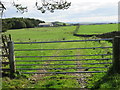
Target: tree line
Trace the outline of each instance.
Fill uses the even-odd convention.
[[[8,30],[9,29],[15,29],[28,28],[32,28],[37,27],[39,23],[46,23],[43,21],[38,19],[28,18],[5,18],[7,19],[2,19],[2,32],[4,32]]]

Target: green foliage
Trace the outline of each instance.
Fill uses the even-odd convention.
[[[37,27],[39,23],[43,23],[45,22],[37,19],[25,18],[5,18],[7,19],[3,19],[2,22],[3,32],[4,32],[9,29],[15,29],[28,28],[32,28]]]
[[[34,27],[33,22],[32,24],[30,20],[26,20],[24,21],[26,25],[26,28],[33,28]]]
[[[55,21],[56,22],[52,22],[54,26],[64,26],[71,25],[63,22]]]
[[[13,24],[12,28],[17,29],[26,28],[26,24],[22,21],[14,21],[14,26]]]
[[[2,32],[6,32],[7,30],[8,29],[12,27],[12,23],[10,23],[8,24],[6,20],[2,20]]]
[[[66,26],[66,23],[63,23],[63,26]]]

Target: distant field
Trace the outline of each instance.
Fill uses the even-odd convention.
[[[73,33],[76,28],[76,26],[66,26],[64,27],[52,27],[36,28],[24,29],[10,30],[7,32],[5,33],[7,34],[11,34],[14,41],[47,41],[62,40],[64,37],[66,40],[75,39],[79,39],[71,34],[73,34]],[[108,32],[117,31],[118,29],[118,25],[116,24],[106,24],[102,25],[81,25],[79,29],[77,34],[99,34]]]
[[[69,39],[73,39],[78,38],[72,35],[74,30],[75,30],[76,27],[74,26],[66,26],[64,27],[51,27],[37,28],[23,29],[11,30],[7,30],[9,31],[5,33],[7,34],[11,34],[12,35],[12,39],[15,41],[19,42],[23,41],[21,42],[28,41],[47,41],[62,40],[64,37],[67,41]]]
[[[102,25],[81,25],[79,29],[77,34],[100,34],[108,32],[117,31],[118,31],[118,24],[104,24]]]

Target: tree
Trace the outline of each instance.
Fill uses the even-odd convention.
[[[6,32],[7,28],[8,30],[9,28],[8,24],[4,21],[2,21],[2,26],[3,24],[2,28],[2,32]]]
[[[15,29],[28,28],[32,28],[37,27],[39,23],[44,23],[44,21],[36,19],[30,18],[24,18],[20,17],[22,18],[10,18],[2,19],[3,28],[4,32],[9,29]]]
[[[33,28],[34,27],[33,23],[29,20],[26,20],[24,21],[26,25],[26,28]]]
[[[66,23],[63,23],[63,26],[66,26]]]
[[[39,0],[39,2],[36,0],[35,5],[37,10],[39,10],[43,13],[46,13],[44,12],[49,11],[53,13],[55,10],[62,10],[67,9],[71,6],[71,2],[67,2],[66,0],[41,0],[41,3]],[[16,1],[13,0],[12,6],[13,5],[15,8],[16,6],[17,11],[22,12],[20,13],[28,12],[28,9],[26,5],[25,7],[20,4],[16,4],[18,3],[14,2],[19,0],[14,0]],[[5,9],[6,11],[6,8],[3,1],[0,1],[0,5],[1,17],[4,11]]]
[[[14,21],[15,23],[13,27],[15,29],[19,29],[27,27],[26,26],[26,24],[22,21]]]

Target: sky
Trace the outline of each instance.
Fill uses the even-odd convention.
[[[4,6],[8,9],[4,12],[3,18],[19,17],[30,18],[34,18],[42,20],[48,22],[58,21],[65,22],[118,22],[118,4],[119,0],[67,0],[67,1],[72,3],[69,9],[65,10],[55,10],[54,14],[48,11],[46,13],[42,13],[36,9],[35,4],[35,2],[36,0],[14,0],[16,3],[20,3],[24,6],[27,6],[28,8],[28,12],[23,14],[19,13],[16,12],[16,7],[15,9],[12,5],[12,0],[0,0],[6,5]],[[41,0],[37,0],[38,1],[40,1]]]

